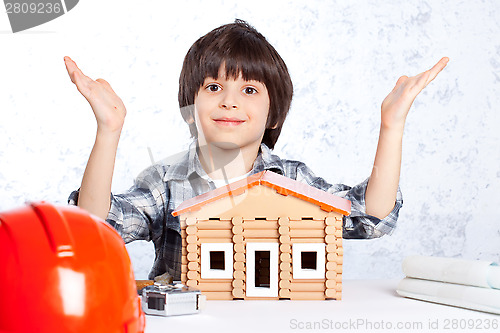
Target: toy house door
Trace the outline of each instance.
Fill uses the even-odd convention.
[[[278,297],[278,243],[246,243],[246,297]]]

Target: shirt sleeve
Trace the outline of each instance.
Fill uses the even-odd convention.
[[[397,197],[393,209],[385,218],[381,219],[366,213],[365,193],[369,178],[354,187],[342,184],[330,184],[320,177],[316,177],[312,171],[304,164],[300,163],[297,168],[297,180],[305,182],[314,187],[345,198],[351,201],[351,215],[344,217],[344,224],[343,237],[347,239],[354,239],[377,238],[387,234],[391,235],[396,226],[396,223],[399,215],[399,211],[403,203],[402,194],[398,186]]]
[[[149,241],[161,236],[166,204],[166,200],[168,200],[168,187],[163,185],[161,168],[154,164],[145,170],[135,179],[134,184],[125,194],[111,194],[110,208],[106,221],[114,227],[126,243],[136,240],[145,240]],[[76,205],[78,201],[79,190],[71,193],[67,203]]]

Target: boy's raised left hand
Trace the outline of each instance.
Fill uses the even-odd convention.
[[[430,83],[447,64],[449,60],[447,57],[443,57],[439,62],[430,69],[413,77],[401,76],[398,80],[394,88],[384,100],[382,103],[381,112],[381,124],[383,129],[392,129],[403,130],[407,115],[412,104],[417,95]]]

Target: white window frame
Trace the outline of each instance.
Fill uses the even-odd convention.
[[[201,243],[201,264],[201,279],[233,279],[233,243]],[[224,265],[225,269],[223,270],[210,268],[210,252],[215,251],[224,251]]]
[[[279,247],[278,243],[246,243],[246,297],[278,297],[278,257]],[[255,286],[255,251],[270,251],[270,288],[258,287]]]
[[[294,243],[292,246],[292,259],[293,279],[324,279],[325,277],[326,253],[325,249],[326,247],[325,243]],[[317,256],[316,269],[302,269],[302,252],[316,252]]]

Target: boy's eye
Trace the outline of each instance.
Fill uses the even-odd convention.
[[[220,90],[220,86],[219,86],[216,84],[210,84],[205,88],[211,92],[216,92]]]
[[[257,93],[257,90],[255,88],[251,87],[247,87],[244,89],[244,93],[249,95]]]

